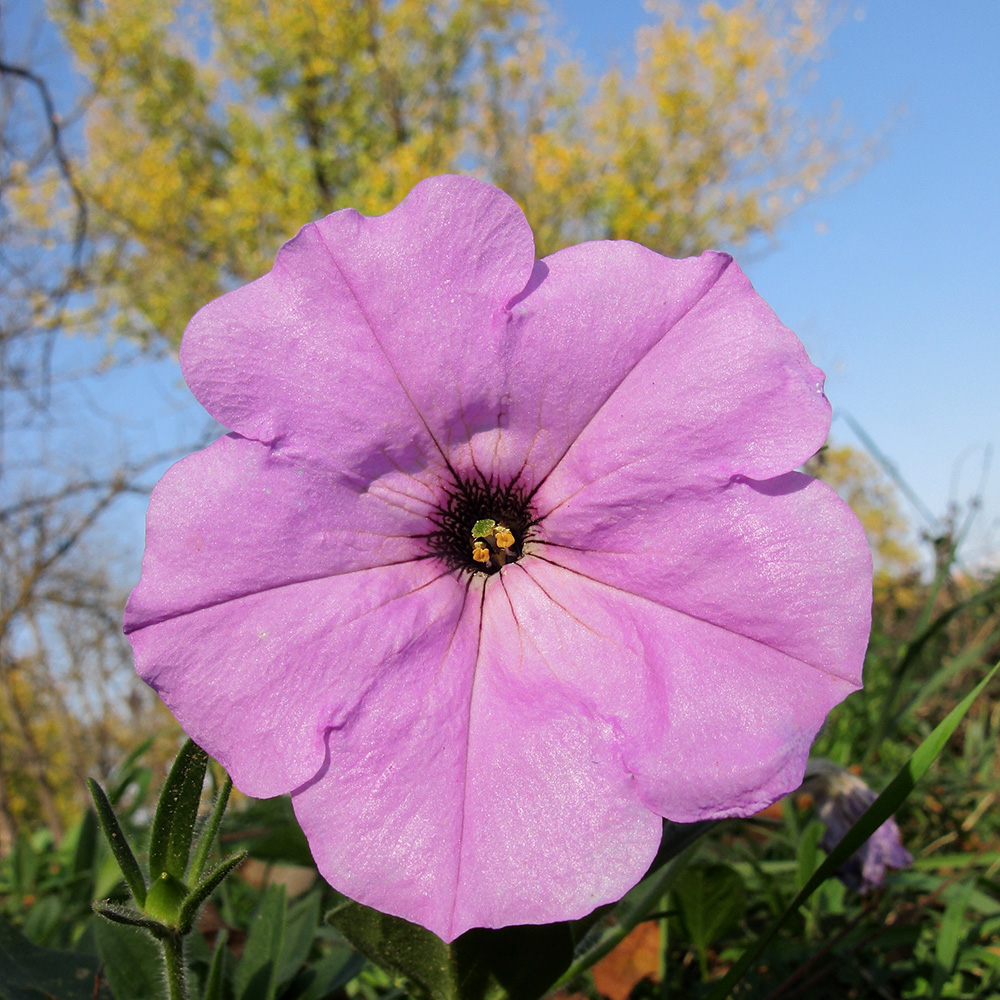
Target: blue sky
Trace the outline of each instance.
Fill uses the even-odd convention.
[[[985,450],[991,445],[999,450],[986,482],[983,508],[965,549],[966,561],[1000,557],[1000,290],[990,248],[1000,220],[1000,0],[850,0],[832,36],[806,109],[821,114],[836,100],[859,134],[873,133],[891,123],[880,157],[856,182],[805,207],[784,225],[771,252],[740,260],[760,292],[803,340],[814,361],[827,371],[827,392],[835,409],[861,424],[932,512],[942,515],[952,501],[965,505],[980,485]],[[145,435],[153,447],[164,448],[177,439],[191,440],[202,425],[198,409],[178,404],[176,367],[164,362],[118,378],[101,389],[101,406],[126,413],[129,421],[101,444],[128,449],[128,439]],[[611,59],[628,63],[635,27],[651,19],[638,0],[555,0],[553,5],[572,47],[596,70]],[[844,418],[835,418],[834,440],[856,441]],[[82,424],[65,430],[80,437],[80,451],[97,446]]]
[[[847,412],[864,428],[932,512],[942,515],[952,501],[964,505],[979,488],[986,447],[998,450],[986,482],[984,505],[965,548],[966,561],[1000,553],[1000,292],[992,248],[1000,222],[1000,6],[997,0],[875,0],[845,4],[806,108],[820,114],[836,100],[859,134],[890,126],[877,161],[852,184],[805,207],[783,226],[773,252],[741,261],[758,290],[804,341],[814,361],[827,371],[827,392],[836,411]],[[609,57],[627,60],[635,27],[651,19],[637,0],[607,3],[584,0],[557,0],[554,6],[589,66],[597,68]],[[837,418],[832,431],[837,441],[857,441],[844,419]]]

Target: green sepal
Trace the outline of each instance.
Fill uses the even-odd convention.
[[[216,797],[208,817],[199,837],[191,862],[188,874],[188,879],[191,884],[197,884],[202,876],[209,852],[227,806],[232,787],[232,779],[227,773]]]
[[[208,761],[208,755],[189,739],[181,749],[173,765],[162,790],[152,825],[149,849],[149,869],[151,878],[155,880],[163,871],[183,881],[187,869],[193,834]]]
[[[449,944],[422,927],[350,901],[331,912],[327,918],[358,951],[390,973],[406,978],[411,996],[431,1000],[537,1000],[553,985],[560,973],[571,961],[574,943],[571,925],[567,923],[470,930]]]
[[[170,927],[132,907],[116,903],[109,900],[94,901],[93,908],[95,913],[113,922],[145,929],[158,938],[162,938],[175,932],[174,928]]]
[[[181,910],[178,925],[181,934],[189,933],[193,925],[194,918],[199,908],[218,886],[247,856],[246,851],[223,861],[207,876],[196,886],[192,889]]]
[[[146,898],[146,884],[140,867],[127,841],[108,798],[103,789],[95,780],[88,778],[87,783],[96,808],[98,819],[127,885],[138,906],[144,906]]]
[[[833,849],[781,915],[753,945],[745,949],[740,958],[706,996],[706,1000],[725,1000],[790,916],[802,906],[819,886],[829,878],[895,813],[942,750],[977,697],[1000,669],[999,662],[925,739],[886,788],[853,825],[844,837]]]

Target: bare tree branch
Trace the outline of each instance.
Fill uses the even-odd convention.
[[[36,91],[42,104],[50,136],[51,150],[76,206],[76,217],[72,247],[73,277],[78,279],[81,275],[83,253],[87,235],[88,213],[87,201],[75,178],[74,170],[64,144],[62,125],[48,84],[42,77],[29,69],[0,60],[0,74],[19,78],[30,84]]]

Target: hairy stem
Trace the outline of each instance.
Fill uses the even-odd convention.
[[[160,938],[160,942],[163,949],[166,969],[168,992],[168,1000],[188,1000],[189,997],[183,951],[183,938],[179,933]]]

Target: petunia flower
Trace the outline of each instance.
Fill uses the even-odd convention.
[[[127,606],[126,625],[141,676],[156,689],[190,736],[222,764],[245,794],[264,797],[289,792],[321,873],[348,897],[426,926],[448,941],[468,928],[572,919],[619,897],[642,876],[658,848],[662,816],[677,821],[752,814],[799,785],[811,742],[829,709],[858,687],[870,616],[870,555],[857,520],[828,487],[793,471],[823,444],[831,417],[819,372],[727,254],[671,260],[630,242],[590,242],[535,261],[531,230],[519,208],[503,192],[468,177],[425,180],[395,209],[376,219],[342,210],[306,227],[281,250],[270,274],[205,306],[191,321],[180,349],[183,373],[196,397],[231,433],[170,469],[150,500],[142,578]]]
[[[877,795],[863,779],[826,758],[809,758],[806,770],[807,780],[805,787],[813,796],[818,816],[827,827],[819,845],[828,853],[841,841],[853,825],[876,799]],[[837,877],[850,888],[860,892],[872,891],[883,886],[886,870],[906,868],[913,864],[913,856],[903,847],[900,830],[894,818],[890,817],[837,871]]]

